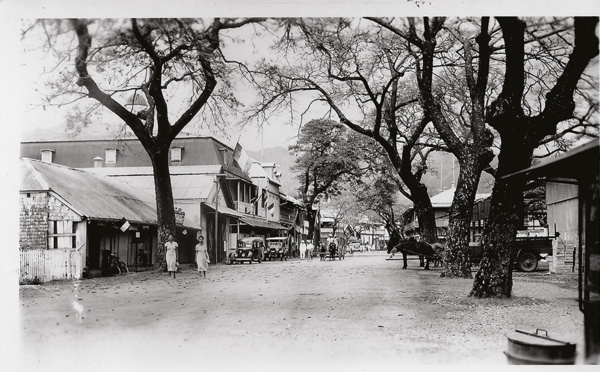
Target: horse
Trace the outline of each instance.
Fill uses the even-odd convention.
[[[440,246],[443,251],[443,246],[438,243],[434,243],[435,247],[425,242],[417,241],[412,237],[407,240],[402,241],[392,249],[390,249],[388,253],[392,253],[392,257],[397,252],[401,252],[403,256],[403,265],[402,269],[407,269],[407,254],[415,254],[420,256],[421,263],[420,267],[424,266],[424,270],[429,270],[429,263],[430,259],[435,260],[441,255]],[[423,266],[423,260],[425,261]]]
[[[319,244],[320,247],[319,252],[319,256],[321,261],[324,261],[327,253],[327,249],[325,245],[325,243],[321,242]]]
[[[345,244],[341,244],[339,248],[339,255],[340,259],[345,259],[345,255],[347,250],[347,248]]]
[[[330,258],[331,260],[335,260],[335,258],[337,247],[335,243],[333,241],[329,243],[329,248]]]

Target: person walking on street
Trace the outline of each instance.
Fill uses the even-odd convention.
[[[303,260],[304,260],[306,254],[307,246],[305,241],[301,241],[299,248],[300,250],[300,259]]]
[[[307,256],[309,260],[313,260],[312,259],[313,254],[314,246],[312,242],[313,241],[308,241],[307,246]]]
[[[167,265],[167,269],[169,272],[170,277],[175,278],[176,273],[178,264],[178,250],[177,252],[178,244],[173,241],[173,236],[169,234],[168,240],[165,244],[166,253],[165,257]]]
[[[206,271],[208,271],[208,264],[210,261],[207,248],[204,242],[204,237],[201,235],[198,239],[198,243],[195,248],[196,256],[196,261],[200,275],[206,278]]]

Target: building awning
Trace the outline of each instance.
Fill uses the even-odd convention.
[[[598,164],[600,142],[595,139],[560,156],[550,159],[546,159],[538,164],[530,167],[502,177],[502,179],[511,179],[520,178],[529,180],[539,177],[544,177],[551,181],[553,177],[562,178],[570,178],[579,180],[593,176]]]
[[[183,225],[181,225],[185,228],[189,228],[197,230],[201,230],[202,228],[199,223],[197,223],[193,221],[187,217],[184,217]]]
[[[266,221],[266,220],[254,217],[244,216],[240,218],[240,222],[241,222],[254,227],[270,229],[275,230],[288,230],[290,229],[278,223]]]
[[[218,212],[225,215],[232,217],[239,218],[243,216],[243,214],[232,209],[227,207],[228,206],[219,205],[218,208]],[[210,209],[214,210],[216,209],[215,204],[211,203],[204,202],[203,204],[210,208]]]

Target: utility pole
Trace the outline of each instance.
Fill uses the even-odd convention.
[[[219,173],[215,175],[216,189],[215,211],[214,228],[214,253],[215,255],[214,264],[216,264],[218,260],[218,249],[219,245],[218,230],[218,216],[219,194],[219,190],[220,184],[219,177],[223,177],[227,175],[224,173]],[[224,151],[224,163],[223,170],[226,171],[229,165],[226,158],[227,152],[227,148],[219,148],[219,152]]]
[[[219,174],[217,174],[216,176],[215,174],[216,190],[215,212],[214,227],[214,251],[215,257],[214,261],[215,265],[217,263],[218,251],[218,215],[219,193],[219,184],[220,186],[219,178]]]

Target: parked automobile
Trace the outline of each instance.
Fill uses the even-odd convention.
[[[355,252],[363,252],[363,248],[360,243],[350,243],[349,248],[349,249],[352,254]]]
[[[248,238],[245,238],[238,240],[238,245],[234,252],[229,253],[229,264],[248,262],[250,264],[254,261],[261,263],[263,259],[265,246],[263,238],[257,237],[252,237]]]
[[[548,237],[520,237],[515,239],[515,244],[513,248],[513,261],[517,269],[526,272],[531,272],[536,270],[538,266],[539,260],[543,259],[547,256],[552,255],[552,240]],[[479,263],[483,255],[482,248],[479,242],[468,243],[471,255],[471,261],[474,263]]]
[[[273,260],[274,259],[278,259],[282,261],[288,259],[289,251],[288,243],[289,239],[286,237],[274,237],[266,239],[267,245],[266,250],[264,255],[265,259]]]

